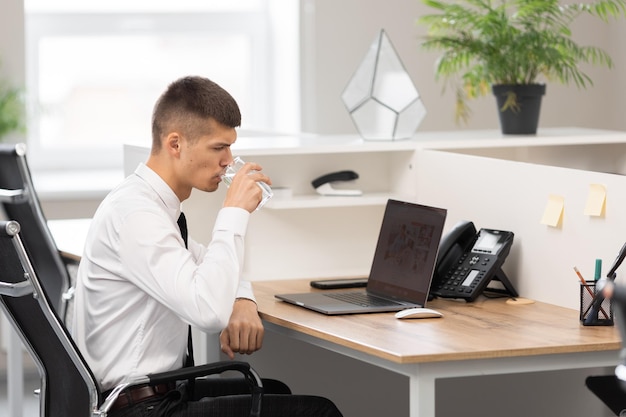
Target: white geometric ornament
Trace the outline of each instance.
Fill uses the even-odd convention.
[[[394,140],[411,138],[419,126],[426,114],[426,110],[420,98],[417,90],[388,37],[383,29],[371,45],[366,55],[342,93],[342,100],[361,136],[368,140]]]

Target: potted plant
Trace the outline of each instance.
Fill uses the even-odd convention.
[[[573,41],[570,25],[581,15],[589,15],[608,21],[610,17],[618,17],[626,14],[626,0],[598,0],[587,3],[560,4],[558,0],[421,0],[436,12],[419,17],[418,23],[427,26],[428,32],[422,46],[429,50],[438,50],[442,53],[437,62],[435,72],[436,79],[443,78],[446,83],[456,84],[456,122],[467,121],[470,114],[468,100],[486,95],[491,90],[497,97],[502,132],[506,134],[536,134],[541,99],[546,90],[545,81],[555,81],[583,88],[593,84],[589,76],[580,69],[579,64],[586,63],[611,68],[613,64],[609,55],[602,49],[592,46],[582,46]],[[510,127],[505,122],[513,122]]]
[[[24,131],[25,127],[24,118],[24,108],[21,91],[17,88],[13,87],[6,81],[0,79],[0,141],[2,141],[6,135],[15,131]]]

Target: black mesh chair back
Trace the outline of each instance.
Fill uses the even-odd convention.
[[[16,220],[21,226],[21,236],[34,268],[40,277],[54,309],[61,318],[65,321],[67,300],[63,297],[70,287],[70,276],[52,236],[41,208],[40,203],[33,185],[29,168],[26,158],[26,148],[24,144],[0,144],[0,200],[4,213],[5,220]]]
[[[21,225],[15,221],[0,220],[0,307],[18,334],[37,365],[41,378],[40,401],[40,417],[105,417],[121,393],[137,385],[153,385],[187,380],[232,371],[242,374],[252,396],[250,412],[250,417],[260,417],[263,390],[263,381],[247,362],[223,361],[154,374],[137,376],[117,386],[104,398],[88,365],[74,343],[66,327],[55,310],[38,274],[34,269],[20,236]]]
[[[46,417],[90,417],[97,408],[99,401],[99,395],[94,378],[52,305],[51,301],[37,278],[19,236],[20,224],[13,221],[0,221],[0,306],[19,335],[37,365],[41,377],[40,402],[40,415]]]

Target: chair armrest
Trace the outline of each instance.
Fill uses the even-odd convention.
[[[260,377],[256,372],[248,363],[239,361],[223,361],[213,363],[183,368],[176,370],[143,376],[135,379],[127,383],[121,384],[114,388],[102,404],[98,411],[98,416],[106,416],[111,407],[121,392],[128,388],[138,385],[144,384],[155,385],[163,383],[179,381],[211,375],[218,374],[228,371],[236,371],[242,373],[251,388],[252,397],[250,417],[256,417],[260,416],[263,387],[262,381]]]
[[[237,371],[243,374],[249,380],[251,384],[262,387],[262,380],[247,362],[235,361],[222,361],[191,367],[187,367],[176,370],[155,374],[151,374],[147,375],[150,384],[154,385],[173,381],[177,381],[222,373],[228,371]]]

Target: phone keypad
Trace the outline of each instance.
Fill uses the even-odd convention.
[[[457,265],[453,266],[444,276],[433,292],[437,295],[456,296],[462,297],[475,291],[489,269],[489,265],[491,262],[490,256],[481,256],[473,254],[464,254],[458,261]]]

